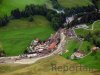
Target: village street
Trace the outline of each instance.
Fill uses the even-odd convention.
[[[66,42],[66,36],[64,34],[60,34],[61,36],[61,41],[58,45],[57,49],[51,53],[47,55],[41,57],[27,58],[21,58],[19,59],[19,56],[7,57],[1,57],[0,59],[0,63],[4,64],[5,63],[9,63],[13,64],[11,63],[22,64],[30,64],[34,63],[39,60],[45,58],[58,54],[62,53],[63,52],[63,48]],[[17,58],[18,60],[16,60]]]

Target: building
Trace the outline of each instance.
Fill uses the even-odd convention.
[[[78,51],[74,52],[71,56],[71,59],[76,59],[74,58],[78,59],[83,58],[85,55],[86,54],[82,51]]]
[[[98,47],[94,47],[93,46],[92,51],[95,51],[100,50],[100,48]]]
[[[89,27],[85,24],[80,24],[82,25],[78,25],[74,28],[79,28],[88,29]]]
[[[52,50],[56,48],[57,44],[58,43],[54,42],[50,44],[48,48],[48,50]]]

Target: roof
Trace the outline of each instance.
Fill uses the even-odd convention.
[[[85,54],[85,52],[81,50],[77,51],[76,52],[81,54]]]
[[[52,42],[48,48],[50,50],[55,48],[57,43],[55,42],[53,42],[53,44]]]
[[[81,53],[74,53],[75,56],[79,58],[84,56],[83,55],[82,53]]]
[[[100,48],[98,47],[93,47],[92,50],[98,50]]]

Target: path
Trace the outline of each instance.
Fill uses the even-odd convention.
[[[82,39],[78,37],[76,33],[74,28],[72,28],[73,31],[76,38],[80,41],[80,45],[78,49],[79,51],[81,47],[82,47],[83,41]]]
[[[96,21],[91,25],[93,26],[89,29],[84,28],[82,29],[89,30],[94,30],[94,25]],[[73,28],[76,29],[81,29],[79,28]]]

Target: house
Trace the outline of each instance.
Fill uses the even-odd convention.
[[[70,37],[75,36],[73,31],[70,29],[68,29],[66,33],[66,35]]]
[[[57,43],[55,42],[54,42],[50,44],[48,48],[48,50],[52,50],[56,48]]]
[[[93,46],[92,51],[96,51],[100,49],[99,47],[94,47]]]
[[[66,23],[68,24],[74,20],[74,16],[69,16],[71,17],[66,17]]]
[[[36,57],[37,55],[37,53],[32,54],[34,53],[30,54],[27,54],[28,59],[29,58]]]
[[[71,59],[76,59],[74,58],[78,59],[83,58],[85,54],[83,51],[77,50],[79,51],[74,52],[71,56]]]
[[[31,42],[31,46],[32,45],[36,46],[39,41],[38,37],[37,39],[36,39]]]
[[[82,25],[78,25],[74,28],[79,28],[88,29],[89,27],[85,24],[80,24]]]

